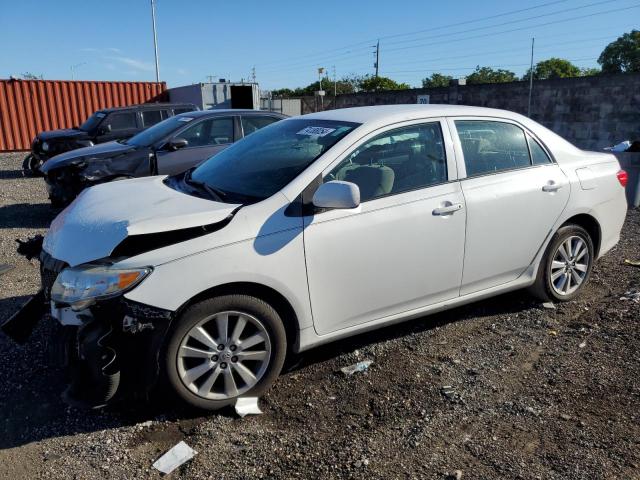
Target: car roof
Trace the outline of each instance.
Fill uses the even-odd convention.
[[[331,110],[304,115],[302,118],[315,119],[313,118],[340,121],[349,121],[363,124],[384,122],[388,124],[407,120],[411,120],[429,117],[468,116],[501,117],[521,121],[524,117],[518,113],[498,109],[461,105],[438,104],[420,105],[387,105],[355,107]]]
[[[163,107],[165,108],[180,107],[184,107],[195,108],[195,105],[190,103],[172,103],[156,102],[158,103],[139,104],[117,107],[104,108],[96,111],[107,113],[129,110],[138,110],[142,109]]]
[[[240,109],[212,109],[208,110],[185,112],[177,116],[185,116],[197,118],[206,116],[210,116],[248,114],[254,114],[269,115],[285,119],[286,115],[266,110]]]

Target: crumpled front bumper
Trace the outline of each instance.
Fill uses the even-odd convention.
[[[64,332],[51,342],[55,350],[62,353],[59,360],[68,373],[70,383],[63,397],[70,403],[79,406],[97,408],[116,400],[133,396],[145,396],[158,381],[160,370],[160,354],[175,313],[128,300],[122,296],[97,302],[86,310],[74,312],[67,306],[54,304],[50,299],[50,290],[57,274],[67,265],[52,258],[44,252],[40,255],[42,288],[15,314],[1,326],[2,331],[17,342],[22,343],[27,341],[39,321],[49,312]]]

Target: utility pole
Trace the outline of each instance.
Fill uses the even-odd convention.
[[[156,22],[155,5],[155,0],[151,0],[151,8],[152,18],[153,34],[154,44],[155,60],[156,82],[160,82],[159,69],[158,49],[157,42]]]
[[[253,66],[251,72],[252,83],[256,84],[256,71],[255,66]]]
[[[335,102],[335,98],[337,95],[337,83],[336,68],[334,64],[332,67],[333,71],[334,85],[334,104]]]
[[[321,109],[322,112],[324,110],[323,106],[324,108],[323,102],[324,92],[322,88],[322,75],[324,72],[324,67],[320,67],[319,69],[318,67],[319,87],[319,91],[318,93],[320,97]]]
[[[375,55],[376,60],[374,65],[375,69],[375,77],[377,78],[379,74],[379,59],[380,47],[380,43],[378,39],[376,46]]]
[[[75,75],[74,74],[76,69],[81,66],[85,65],[89,62],[83,62],[73,65],[70,66],[71,74],[71,80],[73,80],[75,79]]]
[[[533,82],[533,72],[534,46],[535,38],[532,38],[531,49],[530,73],[529,78],[529,89],[528,106],[527,115],[530,119],[531,115],[532,96]]]

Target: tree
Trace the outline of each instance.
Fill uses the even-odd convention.
[[[640,31],[633,29],[630,33],[626,33],[613,42],[607,45],[599,57],[597,62],[601,65],[603,73],[612,73],[635,72],[640,71]]]
[[[512,82],[517,80],[516,74],[508,70],[500,69],[494,69],[490,67],[483,67],[477,66],[475,71],[473,73],[466,77],[466,83],[469,84],[498,83]]]
[[[399,83],[387,77],[379,76],[364,76],[359,83],[359,89],[366,92],[370,92],[386,90],[403,90],[411,88],[407,83]]]
[[[430,76],[422,80],[422,86],[425,88],[430,88],[445,87],[449,86],[450,82],[454,77],[449,76],[438,73],[434,73]]]
[[[344,94],[353,93],[359,90],[357,86],[362,79],[362,77],[353,76],[351,77],[344,77],[336,82],[334,86],[334,81],[327,76],[322,79],[322,89],[326,91],[328,95],[333,96],[334,90],[339,94]],[[286,88],[272,90],[271,93],[273,97],[289,97],[312,96],[321,88],[318,80],[306,86],[294,89]]]
[[[576,77],[581,76],[581,69],[567,60],[554,57],[549,59],[538,62],[534,67],[533,72],[533,78],[537,80],[542,80],[560,78]],[[523,77],[523,80],[528,80],[530,75],[530,68]]]
[[[600,69],[596,68],[585,68],[581,70],[581,76],[593,76],[598,75],[602,73]]]

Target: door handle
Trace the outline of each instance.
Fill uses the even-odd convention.
[[[542,187],[542,191],[545,192],[555,192],[562,188],[562,185],[557,183],[552,180],[549,181],[549,182]]]
[[[442,216],[452,214],[462,209],[462,204],[460,203],[452,204],[448,202],[448,204],[437,208],[432,211],[434,216]]]

